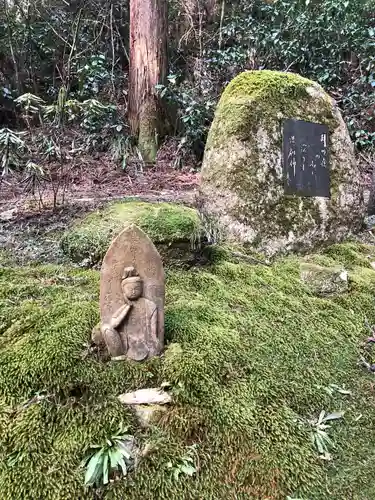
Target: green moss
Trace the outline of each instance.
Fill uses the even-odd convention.
[[[10,265],[12,263],[13,259],[10,251],[8,250],[0,249],[0,266]]]
[[[98,322],[99,273],[92,271],[79,271],[59,266],[24,268],[2,267],[0,272],[0,496],[2,500],[92,498],[94,493],[83,490],[83,473],[78,466],[88,445],[102,442],[124,421],[141,443],[150,442],[155,446],[154,452],[141,461],[137,473],[109,486],[101,495],[109,499],[135,498],[166,498],[181,499],[268,498],[283,499],[287,496],[324,499],[328,490],[331,498],[374,498],[375,482],[370,472],[375,456],[372,441],[375,400],[371,386],[373,378],[357,366],[360,344],[366,336],[365,319],[374,322],[375,272],[361,259],[351,261],[351,292],[332,298],[313,297],[299,278],[300,260],[295,257],[277,261],[270,267],[231,262],[229,251],[222,253],[211,268],[190,271],[176,270],[167,272],[166,338],[170,344],[165,356],[145,363],[102,363],[86,347],[92,327]],[[116,396],[123,392],[144,387],[155,387],[165,381],[176,387],[173,404],[156,428],[146,431],[140,429],[132,413],[118,403]],[[333,467],[319,460],[310,442],[308,427],[299,423],[296,417],[311,418],[323,411],[346,410],[345,419],[333,424],[330,435],[336,445]],[[197,443],[200,469],[197,477],[173,481],[166,464],[182,457],[186,445]],[[334,247],[324,255],[311,256],[311,261],[322,259],[336,267],[342,265],[347,249],[347,245]],[[350,397],[335,393],[331,396],[323,389],[331,384],[344,386],[353,392]],[[12,465],[7,462],[10,453],[23,453],[23,459]],[[363,247],[350,244],[350,251],[363,256]]]
[[[356,266],[361,266],[370,268],[370,262],[375,259],[374,247],[370,245],[359,244],[352,242],[332,245],[327,249],[325,250],[324,254],[339,262],[348,269],[351,269]]]
[[[142,155],[143,160],[147,163],[155,163],[157,155],[158,143],[157,145],[158,131],[158,122],[160,119],[156,103],[153,97],[143,104],[139,115],[138,134],[138,148]]]
[[[112,203],[106,208],[91,214],[72,226],[61,239],[61,246],[64,252],[75,262],[81,262],[85,260],[92,264],[99,262],[103,257],[108,248],[111,241],[122,229],[131,223],[134,223],[141,227],[156,245],[167,262],[181,255],[178,250],[188,253],[193,249],[195,244],[200,237],[200,224],[197,212],[193,209],[180,205],[165,203],[150,203],[134,201]]]
[[[287,94],[286,97],[297,99],[300,97],[306,97],[306,87],[311,85],[311,81],[296,74],[265,70],[261,71],[248,71],[240,74],[227,86],[223,95],[225,100],[229,100],[233,98],[242,98],[246,95],[250,95],[257,99],[269,98],[270,96],[279,101],[280,99],[280,92]]]
[[[287,118],[293,118],[325,124],[333,131],[338,125],[337,120],[332,115],[332,105],[329,97],[318,84],[297,74],[274,71],[264,70],[260,71],[247,71],[240,74],[231,81],[224,91],[221,98],[216,112],[215,119],[218,123],[210,131],[207,142],[207,148],[221,145],[233,135],[244,140],[249,140],[260,125],[267,126],[271,123],[274,127],[275,121],[280,123]],[[307,88],[313,88],[321,92],[321,98],[313,105]]]

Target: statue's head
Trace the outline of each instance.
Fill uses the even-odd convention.
[[[142,296],[143,286],[142,280],[134,267],[126,267],[124,271],[122,278],[121,286],[124,296],[130,300],[136,300]]]

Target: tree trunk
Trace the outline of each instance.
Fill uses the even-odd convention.
[[[369,199],[367,207],[367,211],[368,215],[372,216],[375,215],[375,165],[374,165],[372,173],[372,179],[369,196]]]
[[[163,127],[163,117],[161,104],[156,94],[155,85],[165,83],[167,72],[167,0],[130,0],[130,65],[129,88],[129,119],[132,134],[138,138],[138,146],[144,160],[151,163],[155,162],[159,137]]]

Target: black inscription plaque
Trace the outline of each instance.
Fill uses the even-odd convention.
[[[283,137],[284,171],[284,188],[285,194],[292,194],[300,196],[313,197],[323,197],[330,198],[330,182],[328,148],[329,132],[327,126],[321,124],[289,119],[284,122]]]

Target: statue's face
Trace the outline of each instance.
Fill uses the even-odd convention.
[[[128,282],[124,281],[122,285],[122,289],[125,296],[130,300],[135,300],[142,296],[142,283],[141,279],[136,281],[132,281]]]

